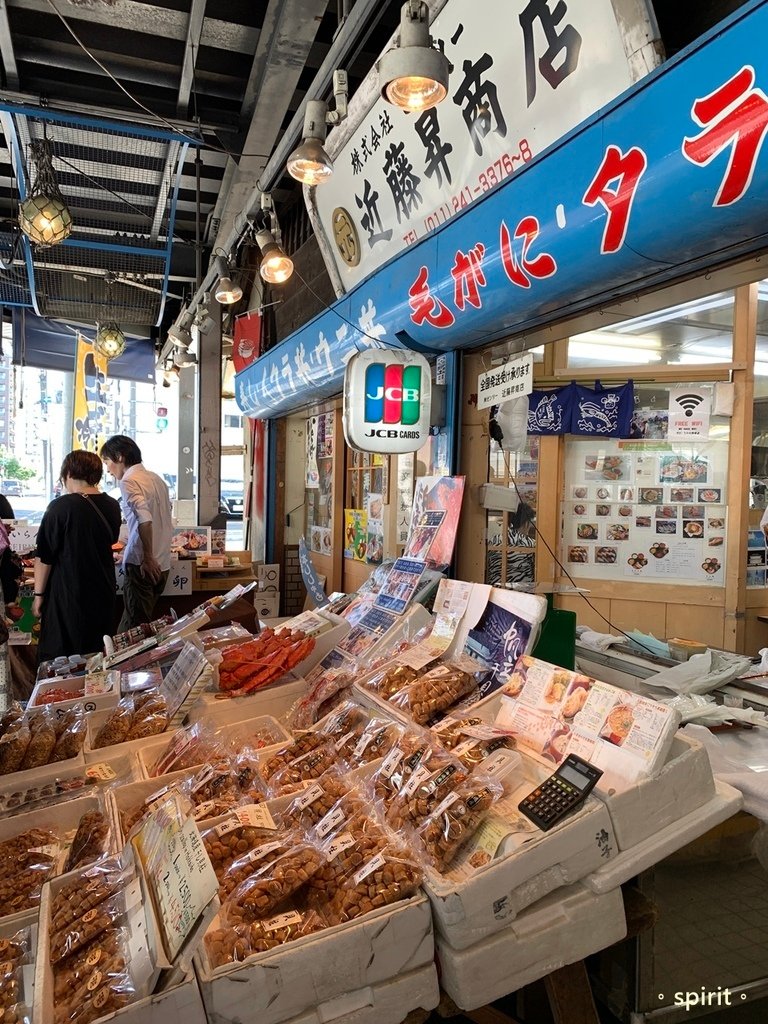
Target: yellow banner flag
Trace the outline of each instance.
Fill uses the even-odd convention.
[[[96,352],[91,344],[83,336],[78,335],[76,352],[74,382],[73,421],[73,435],[72,444],[73,450],[85,450],[98,452],[107,435],[107,414],[106,387],[108,362],[105,357]]]

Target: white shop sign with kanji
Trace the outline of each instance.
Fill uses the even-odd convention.
[[[478,409],[483,409],[530,394],[533,388],[533,354],[527,353],[519,359],[513,360],[479,375],[478,380]]]
[[[392,257],[445,223],[520,169],[567,132],[632,85],[660,61],[654,44],[654,23],[643,0],[628,5],[615,0],[484,0],[480,7],[475,0],[430,0],[432,37],[441,46],[452,65],[446,98],[437,106],[412,115],[378,97],[370,107],[370,97],[379,93],[376,67],[350,102],[349,118],[329,134],[326,147],[335,164],[333,176],[316,189],[308,208],[336,287],[348,291]],[[481,252],[468,252],[455,268],[457,282],[468,282],[483,262]],[[468,304],[475,298],[471,288],[458,283]]]

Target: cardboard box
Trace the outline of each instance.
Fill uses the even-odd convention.
[[[462,951],[457,951],[441,938],[437,940],[437,958],[441,987],[462,1010],[471,1010],[489,1003],[521,988],[568,964],[573,963],[624,938],[626,934],[626,922],[621,891],[616,889],[599,896],[578,884],[545,898],[530,908],[501,932]]]
[[[589,796],[583,806],[547,833],[535,830],[527,842],[501,859],[495,859],[464,881],[456,882],[430,871],[424,883],[432,905],[436,932],[456,950],[465,949],[508,927],[509,923],[530,906],[554,891],[573,884],[615,857],[618,849],[609,814],[603,803]],[[506,802],[514,809],[519,800],[548,775],[544,767],[523,754],[521,761],[524,776]]]
[[[396,977],[382,983],[341,995],[291,1019],[284,1024],[331,1024],[334,1020],[343,1024],[399,1024],[413,1010],[421,1009],[429,1011],[438,1005],[440,994],[436,969],[433,964]]]
[[[194,958],[204,1004],[211,1021],[259,1020],[259,1024],[279,1024],[297,1017],[303,1022],[316,1020],[316,1008],[351,993],[365,989],[433,965],[434,943],[429,902],[422,894],[411,899],[369,914],[362,918],[292,942],[281,948],[249,958],[246,962],[212,969],[203,946]],[[429,980],[424,998],[434,999],[434,990]],[[407,1008],[394,1020],[402,1020]],[[377,1019],[366,1015],[360,1020]]]
[[[254,605],[258,619],[267,619],[279,616],[280,600],[280,592],[271,591],[267,592],[254,592]]]
[[[612,861],[584,878],[582,883],[592,891],[601,894],[617,887],[675,852],[738,812],[743,807],[743,797],[740,792],[718,779],[715,783],[715,794],[711,800],[668,825],[626,851],[622,852]]]
[[[260,564],[256,565],[256,577],[258,581],[258,590],[263,591],[280,592],[280,564]]]

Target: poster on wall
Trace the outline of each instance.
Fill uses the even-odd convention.
[[[621,441],[609,442],[598,451],[589,440],[567,442],[561,559],[566,568],[575,578],[679,582],[724,586],[725,569],[728,439],[665,443],[661,451],[655,439],[633,442],[640,446],[627,452]],[[661,430],[667,411],[654,421],[654,428]],[[751,578],[755,586],[759,566],[755,564]]]
[[[319,472],[317,463],[318,425],[318,417],[309,417],[306,422],[305,481],[305,489],[319,489]]]
[[[329,458],[333,456],[334,448],[334,415],[333,412],[321,415],[317,419],[317,429],[316,458]]]
[[[425,512],[435,511],[446,513],[430,546],[427,562],[431,568],[442,569],[447,568],[452,559],[464,491],[464,477],[441,476],[417,478],[410,521],[408,543],[414,531],[421,522]]]
[[[707,438],[709,434],[711,403],[711,388],[707,387],[702,388],[686,385],[678,387],[671,387],[669,394],[668,425],[668,439],[691,438]]]
[[[367,524],[367,546],[366,557],[369,564],[380,564],[383,558],[384,544],[384,524],[383,520],[384,498],[382,494],[370,493],[366,502]]]
[[[357,509],[345,509],[344,557],[355,561],[366,562],[368,539],[367,535],[368,519],[366,511]]]

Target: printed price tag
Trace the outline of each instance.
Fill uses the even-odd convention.
[[[429,817],[438,817],[443,813],[459,799],[459,793],[453,792],[446,797],[444,799],[432,813]]]
[[[345,832],[332,841],[328,848],[327,855],[329,861],[333,861],[340,853],[356,844],[356,840],[351,834]]]
[[[430,772],[426,765],[421,764],[413,773],[408,781],[403,787],[401,792],[404,797],[409,797],[413,795],[421,784],[430,776]]]
[[[404,756],[404,752],[398,747],[394,747],[385,758],[381,766],[380,771],[381,777],[387,780],[391,779],[392,775]]]
[[[349,731],[340,738],[335,744],[335,749],[338,753],[355,735],[354,731]]]
[[[303,810],[307,808],[323,794],[323,787],[317,783],[313,783],[301,796],[297,797],[295,802],[297,810]]]
[[[210,800],[197,805],[193,810],[192,815],[195,821],[200,821],[209,816],[215,816],[216,805],[215,801]]]
[[[476,739],[468,739],[457,746],[453,752],[456,757],[460,759],[463,755],[471,750],[479,744],[480,740]]]
[[[385,865],[386,859],[383,853],[380,853],[361,868],[353,877],[353,885],[356,886],[360,884],[372,873]]]
[[[345,819],[344,811],[340,807],[336,807],[323,818],[318,825],[316,830],[319,837],[323,838],[328,835],[331,831]]]
[[[301,914],[295,911],[288,911],[268,919],[262,922],[265,931],[270,932],[301,923],[302,919]]]
[[[276,850],[283,849],[284,845],[281,841],[270,842],[254,849],[242,858],[240,862],[251,864],[263,859]]]
[[[270,812],[266,806],[262,804],[256,805],[246,805],[236,810],[235,814],[239,824],[246,826],[260,827],[272,830],[277,828],[276,824]]]
[[[117,777],[116,772],[107,763],[98,763],[87,766],[85,770],[85,775],[90,778],[100,781],[112,781]]]

